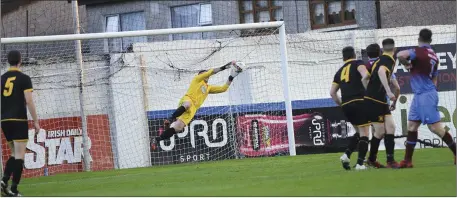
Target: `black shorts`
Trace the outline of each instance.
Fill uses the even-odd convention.
[[[342,106],[343,112],[350,123],[355,126],[362,126],[367,125],[370,123],[369,122],[366,115],[366,110],[364,102],[364,100],[360,100],[358,101],[354,101],[349,103]]]
[[[1,128],[5,137],[8,142],[15,141],[28,141],[28,122],[26,121],[4,121],[2,122],[1,123]]]
[[[391,115],[391,112],[388,104],[387,103],[385,104],[372,100],[368,99],[365,99],[365,101],[367,112],[368,120],[373,123],[384,123],[384,117],[387,115]]]

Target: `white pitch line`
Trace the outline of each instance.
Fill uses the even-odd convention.
[[[145,175],[150,175],[146,173],[134,173],[132,174],[114,175],[110,176],[96,177],[90,177],[77,179],[61,181],[62,180],[56,181],[43,182],[35,183],[28,184],[26,183],[20,185],[22,186],[33,186],[49,184],[62,183],[71,183],[79,181],[97,180],[104,179],[102,180],[106,179],[122,177],[128,176]]]

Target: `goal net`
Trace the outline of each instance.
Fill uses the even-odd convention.
[[[359,30],[328,32],[309,32],[298,34],[288,35],[287,42],[290,90],[294,115],[304,113],[318,115],[312,124],[315,128],[308,130],[314,135],[310,146],[300,147],[300,138],[296,139],[297,154],[331,152],[343,152],[348,144],[350,138],[355,132],[353,125],[348,122],[340,108],[333,101],[329,96],[329,92],[335,72],[343,65],[342,54],[341,50],[347,46],[351,46],[355,49],[358,59],[369,61],[365,50],[368,45],[376,43],[382,47],[382,41],[387,38],[394,38],[397,51],[414,48],[418,45],[418,36],[421,29],[428,28],[433,31],[433,38],[432,47],[439,58],[440,62],[437,87],[439,100],[438,108],[443,126],[448,129],[455,140],[456,134],[456,100],[455,86],[456,25],[437,25],[432,26],[399,27],[395,28],[371,30]],[[410,112],[409,108],[413,98],[410,82],[410,74],[399,62],[395,55],[396,62],[395,72],[400,88],[400,95],[395,109],[392,113],[396,126],[395,137],[395,149],[405,149],[408,116]],[[446,147],[445,143],[428,129],[426,125],[421,125],[418,136],[419,140],[415,148]],[[380,150],[385,150],[384,143],[380,142]]]
[[[32,77],[35,100],[42,130],[38,132],[30,129],[25,162],[25,178],[88,170],[92,171],[221,160],[286,155],[315,153],[339,151],[347,145],[348,139],[355,131],[342,112],[329,97],[328,93],[334,74],[341,65],[341,49],[349,45],[355,48],[359,58],[367,58],[362,50],[372,43],[379,43],[386,38],[394,38],[400,50],[417,45],[417,34],[422,27],[402,27],[391,29],[369,30],[358,30],[324,33],[311,32],[287,35],[287,44],[281,37],[282,22],[219,26],[110,33],[119,29],[119,17],[106,17],[107,33],[2,39],[2,74],[7,70],[6,54],[11,50],[20,50],[24,56],[22,71]],[[157,150],[151,151],[150,139],[162,133],[164,120],[170,117],[179,104],[191,81],[199,71],[221,66],[233,60],[245,62],[246,66],[241,74],[235,78],[227,92],[216,94],[210,94],[187,127],[169,140],[161,141]],[[440,57],[439,95],[442,120],[455,138],[455,25],[429,27],[434,33],[433,46]],[[396,135],[400,136],[406,133],[406,120],[412,98],[407,72],[397,65],[397,75],[402,91],[397,108],[393,113],[397,128]],[[442,146],[442,141],[422,126],[419,139]],[[223,85],[230,74],[229,69],[212,76],[209,80],[209,85]],[[4,163],[10,152],[2,135],[2,158]],[[397,138],[396,149],[404,148],[404,138]],[[81,60],[78,55],[77,44],[74,39],[81,39]],[[135,17],[127,17],[123,22],[139,24]],[[287,101],[291,101],[291,108],[287,111]],[[287,56],[280,54],[287,49]]]
[[[252,157],[289,155],[289,142],[288,133],[283,72],[282,65],[287,62],[285,54],[281,55],[281,40],[280,31],[282,22],[264,23],[177,29],[128,32],[78,35],[62,35],[46,37],[35,37],[2,39],[2,55],[11,50],[19,50],[24,53],[30,53],[24,61],[22,71],[32,77],[35,100],[42,130],[38,132],[30,128],[28,150],[25,159],[25,177],[89,170],[93,171],[120,168],[128,168]],[[187,127],[169,140],[160,141],[157,150],[151,150],[150,140],[163,132],[164,120],[169,118],[186,92],[190,83],[200,70],[220,67],[233,60],[245,62],[246,66],[241,74],[237,76],[226,92],[210,94]],[[210,77],[208,84],[214,86],[225,84],[230,74],[229,68]],[[294,115],[293,129],[298,129],[306,124],[309,114]],[[6,161],[9,151],[3,141],[3,160]],[[74,39],[82,39],[80,60],[78,56],[78,44]],[[7,69],[6,56],[2,56],[3,72]],[[211,92],[206,86],[198,91]]]

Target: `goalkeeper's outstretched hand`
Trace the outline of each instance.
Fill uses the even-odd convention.
[[[232,69],[233,69],[239,73],[243,71],[242,67],[243,68],[245,67],[245,65],[243,62],[233,61],[232,61]]]
[[[229,77],[229,81],[233,81],[233,80],[237,75],[243,71],[242,67],[244,66],[244,63],[240,62],[232,61],[232,62],[231,66],[232,64],[231,75]]]

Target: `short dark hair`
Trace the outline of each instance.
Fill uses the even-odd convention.
[[[371,44],[367,46],[366,51],[369,58],[375,58],[380,56],[381,51],[381,47],[376,43],[372,44]]]
[[[356,56],[354,48],[350,46],[346,46],[348,47],[344,47],[342,51],[343,56],[343,60],[347,60],[353,58],[357,57]]]
[[[384,39],[382,42],[384,52],[385,51],[392,51],[395,47],[395,41],[391,38],[386,38],[388,39]]]
[[[8,59],[8,63],[12,66],[16,66],[20,63],[21,59],[21,54],[20,52],[16,50],[13,50],[9,52],[7,58]]]
[[[419,34],[419,39],[421,42],[430,43],[432,42],[432,31],[429,29],[425,28],[421,30]]]

